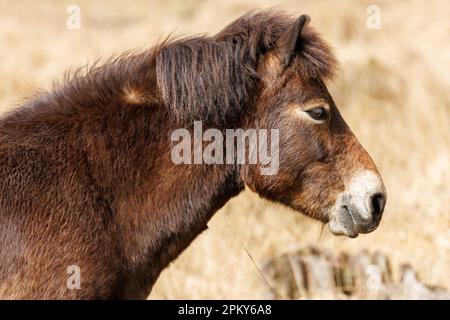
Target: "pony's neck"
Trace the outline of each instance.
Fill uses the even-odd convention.
[[[86,161],[86,171],[103,201],[109,204],[120,239],[120,245],[123,258],[123,280],[121,291],[126,298],[145,298],[162,270],[173,260],[205,229],[210,218],[232,197],[244,189],[238,165],[177,165],[172,162],[170,137],[173,131],[181,126],[170,115],[160,97],[156,79],[155,60],[152,54],[141,54],[103,67],[83,78],[75,79],[54,93],[55,105],[70,105],[67,111],[82,127],[78,136]]]

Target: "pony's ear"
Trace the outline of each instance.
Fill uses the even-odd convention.
[[[295,53],[296,46],[301,34],[304,27],[309,23],[310,19],[309,15],[301,15],[294,23],[277,41],[275,45],[275,51],[281,65],[281,70],[284,70],[290,63]]]

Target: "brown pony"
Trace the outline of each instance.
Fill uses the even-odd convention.
[[[50,93],[43,94],[0,119],[0,298],[72,298],[76,299],[145,298],[163,269],[181,253],[207,226],[207,222],[218,209],[247,186],[265,198],[282,203],[329,225],[332,232],[352,237],[372,231],[378,226],[385,204],[385,190],[376,166],[342,119],[324,83],[333,76],[336,61],[327,45],[308,25],[309,18],[304,15],[296,19],[281,13],[264,11],[244,15],[216,35],[166,41],[146,52],[119,57],[84,74],[76,73]],[[260,173],[261,163],[249,164],[242,163],[177,165],[171,159],[171,134],[178,128],[193,129],[194,120],[200,120],[205,128],[214,128],[223,132],[227,129],[279,129],[279,171],[271,176]],[[80,284],[71,286],[68,280],[76,274]]]

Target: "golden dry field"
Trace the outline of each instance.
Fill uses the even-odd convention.
[[[267,259],[301,246],[313,245],[333,251],[358,252],[363,249],[385,252],[396,264],[411,262],[424,283],[440,285],[450,289],[450,22],[450,2],[445,0],[411,1],[317,1],[295,0],[281,1],[255,0],[179,1],[173,0],[131,1],[39,0],[0,0],[0,111],[10,110],[39,90],[51,90],[53,80],[62,80],[65,71],[134,48],[148,48],[173,31],[177,35],[214,33],[248,10],[275,6],[295,15],[306,13],[311,16],[312,24],[334,48],[341,65],[339,76],[329,87],[338,107],[351,128],[375,161],[384,179],[388,194],[387,206],[380,226],[375,232],[352,239],[334,236],[320,224],[280,205],[270,203],[247,191],[231,201],[213,217],[208,227],[180,257],[163,272],[149,299],[164,299],[254,299],[267,297],[267,287],[243,247],[248,250],[258,266],[262,266]],[[66,10],[73,3],[81,9],[80,30],[69,30],[65,24],[69,15]],[[381,29],[369,29],[366,24],[369,14],[365,11],[373,3],[381,9]]]

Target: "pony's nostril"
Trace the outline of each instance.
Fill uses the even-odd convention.
[[[385,198],[383,194],[381,193],[375,193],[371,198],[372,214],[374,218],[375,218],[381,215],[383,212],[385,205]]]

